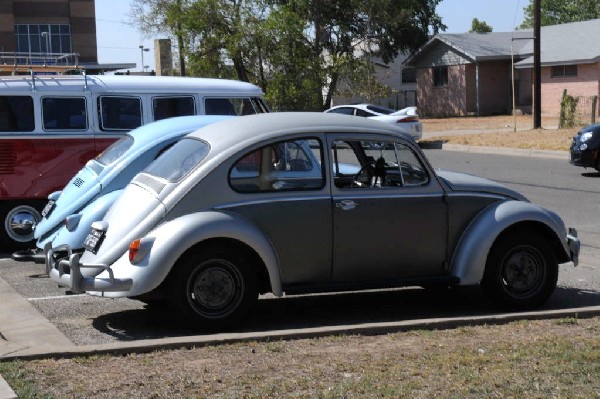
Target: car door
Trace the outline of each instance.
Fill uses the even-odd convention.
[[[447,205],[444,200],[444,191],[423,160],[418,150],[399,138],[384,140],[375,140],[369,135],[349,135],[338,134],[328,137],[333,176],[332,182],[333,230],[333,261],[332,282],[343,283],[444,275],[447,243]]]

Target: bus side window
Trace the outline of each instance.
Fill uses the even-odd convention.
[[[34,130],[34,123],[33,100],[30,96],[0,96],[0,132],[29,132]]]
[[[43,128],[46,130],[87,130],[87,117],[86,102],[85,98],[73,97],[43,97],[42,103]]]
[[[100,130],[132,130],[142,125],[142,110],[141,99],[136,97],[100,96],[98,104],[99,110]]]
[[[195,115],[195,109],[194,98],[189,96],[181,97],[159,97],[153,98],[153,116],[155,121],[177,116]]]

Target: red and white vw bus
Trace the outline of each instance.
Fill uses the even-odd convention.
[[[12,249],[28,246],[33,238],[33,228],[40,219],[40,214],[50,194],[61,189],[84,164],[128,131],[146,123],[175,116],[198,114],[223,115],[239,115],[268,112],[261,89],[249,83],[217,79],[145,76],[79,75],[68,76],[64,75],[42,76],[0,76],[0,246]]]

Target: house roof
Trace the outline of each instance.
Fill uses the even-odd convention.
[[[478,62],[511,59],[511,47],[516,60],[520,60],[514,65],[518,68],[529,68],[533,66],[533,29],[526,29],[512,32],[469,33],[457,34],[439,34],[431,39],[415,53],[406,60],[405,64],[409,66],[423,66],[422,64],[428,62],[427,57],[441,46],[447,46],[465,60],[469,62]],[[543,66],[580,63],[592,63],[600,60],[600,41],[596,38],[600,37],[600,19],[557,25],[541,27],[541,62]]]
[[[542,66],[594,63],[600,61],[600,23],[600,19],[595,19],[586,21],[541,27],[541,39],[540,43],[541,55],[540,61]],[[533,56],[530,56],[514,64],[516,68],[529,68],[533,67]],[[533,44],[528,42],[527,49],[532,50]]]

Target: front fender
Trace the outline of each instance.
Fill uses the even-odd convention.
[[[203,241],[215,238],[227,238],[239,241],[249,246],[260,256],[268,271],[273,294],[277,296],[283,296],[278,258],[269,239],[255,225],[235,214],[224,212],[209,211],[185,215],[165,223],[152,230],[141,240],[140,251],[142,257],[133,264],[129,261],[127,252],[111,266],[116,278],[133,278],[132,288],[127,292],[125,296],[136,296],[153,290],[165,279],[178,259],[190,248]],[[102,277],[104,273],[98,276]]]
[[[548,231],[556,235],[556,241],[562,243],[562,249],[567,257],[569,252],[566,242],[567,233],[565,225],[559,216],[551,211],[531,203],[523,201],[506,201],[492,204],[481,212],[470,224],[461,237],[451,263],[451,275],[458,278],[461,285],[472,285],[479,284],[482,280],[489,252],[498,236],[508,228],[518,223],[527,222],[544,225]]]
[[[80,213],[81,217],[75,228],[70,231],[63,225],[51,239],[53,248],[63,245],[67,245],[75,250],[83,248],[84,241],[90,231],[93,222],[102,220],[109,209],[123,191],[123,189],[110,192],[97,198],[82,209]],[[38,241],[37,246],[42,249],[47,241]]]

